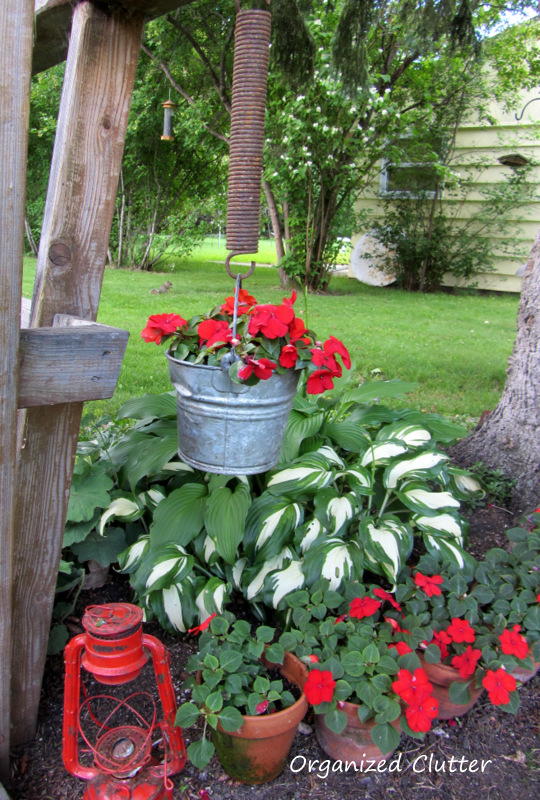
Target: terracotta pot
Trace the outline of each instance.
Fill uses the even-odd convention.
[[[371,737],[371,732],[376,724],[375,720],[368,720],[365,724],[361,722],[358,716],[358,705],[350,702],[345,702],[341,710],[345,712],[348,719],[347,726],[341,734],[337,734],[328,728],[324,720],[324,714],[315,715],[315,730],[318,742],[323,750],[334,759],[346,762],[353,762],[361,769],[367,765],[369,760],[376,763],[389,759],[394,750],[383,754],[373,741]],[[390,724],[395,728],[400,731],[399,718]]]
[[[299,724],[307,711],[308,703],[304,693],[292,706],[276,713],[258,716],[243,716],[244,722],[240,731],[229,733],[222,730],[212,731],[212,737],[220,762],[229,776],[238,781],[249,784],[258,784],[270,781],[277,777],[283,770]],[[308,671],[306,667],[300,660],[290,653],[285,653],[284,666],[278,666],[282,676],[302,690],[307,679]]]
[[[447,720],[464,714],[472,708],[484,690],[483,687],[476,688],[471,679],[464,679],[460,677],[458,670],[453,667],[441,664],[429,664],[419,653],[422,667],[427,674],[430,682],[433,686],[433,696],[439,701],[439,711],[436,719]],[[471,698],[470,702],[465,704],[456,704],[452,702],[449,697],[449,688],[452,683],[456,681],[462,683],[469,683],[469,691]]]
[[[534,669],[527,669],[523,667],[519,666],[512,670],[511,674],[514,678],[522,683],[526,683],[536,675],[540,669],[540,662],[534,660],[532,653],[532,646],[529,646],[529,656],[532,660],[534,665]]]

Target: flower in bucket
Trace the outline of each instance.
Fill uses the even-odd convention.
[[[145,341],[159,344],[169,341],[169,354],[178,360],[192,363],[226,367],[233,381],[250,385],[270,379],[274,373],[282,374],[290,370],[307,373],[307,394],[318,394],[334,388],[334,379],[342,376],[342,368],[351,369],[350,355],[342,342],[333,336],[322,343],[314,332],[306,328],[303,320],[295,315],[294,306],[297,297],[294,290],[289,298],[284,297],[281,304],[258,304],[255,298],[242,288],[238,296],[236,337],[233,330],[234,297],[230,296],[204,316],[195,316],[188,321],[179,315],[170,313],[151,316],[141,334]]]

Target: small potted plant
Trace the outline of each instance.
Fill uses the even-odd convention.
[[[187,747],[188,758],[199,768],[205,767],[216,751],[224,770],[235,779],[252,785],[270,781],[282,772],[298,726],[306,712],[308,703],[302,690],[308,671],[299,659],[285,650],[280,641],[274,642],[275,629],[261,624],[252,635],[249,623],[244,620],[236,620],[232,614],[225,612],[220,616],[214,615],[194,631],[201,631],[198,653],[188,660],[187,669],[195,674],[185,682],[185,688],[191,688],[191,701],[180,706],[175,723],[186,729],[202,720],[202,737]]]
[[[293,612],[293,619],[299,628],[283,635],[284,645],[291,647],[311,668],[304,690],[307,699],[314,706],[316,735],[323,750],[334,758],[353,762],[360,766],[368,758],[377,763],[388,758],[399,745],[401,731],[419,739],[429,730],[438,710],[432,687],[415,651],[428,631],[410,619],[409,643],[396,639],[394,626],[386,618],[386,608],[395,601],[392,595],[378,586],[368,588],[356,583],[346,585],[347,599],[338,596],[337,616],[326,614],[337,593],[316,589],[310,597],[309,606]]]
[[[396,591],[396,599],[401,608],[401,613],[391,612],[395,625],[408,628],[410,618],[419,619],[424,627],[431,629],[431,635],[419,646],[423,666],[435,688],[434,693],[439,702],[439,719],[447,719],[468,712],[485,688],[492,703],[514,714],[519,706],[516,680],[512,673],[527,657],[529,645],[517,626],[512,625],[510,604],[502,606],[494,591],[482,579],[491,570],[490,561],[486,553],[486,562],[476,565],[472,561],[460,568],[448,563],[440,565],[432,557],[424,557],[406,577],[402,572]]]
[[[229,297],[205,315],[196,315],[189,320],[172,313],[151,316],[141,335],[146,342],[169,343],[167,354],[171,378],[178,396],[179,454],[185,462],[205,471],[229,474],[252,474],[270,469],[277,463],[281,443],[301,372],[307,373],[306,390],[308,394],[318,394],[334,387],[333,379],[342,375],[342,363],[348,370],[351,365],[349,354],[342,342],[332,336],[323,343],[294,312],[295,291],[279,305],[260,304],[244,289],[240,288],[235,309],[235,297]]]

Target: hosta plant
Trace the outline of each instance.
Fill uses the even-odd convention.
[[[81,442],[88,470],[77,489],[78,502],[85,498],[82,536],[90,536],[95,547],[125,535],[128,546],[118,558],[148,616],[153,614],[169,630],[184,631],[220,611],[236,592],[243,595],[262,619],[266,608],[282,610],[291,591],[311,586],[321,575],[329,579],[332,589],[340,592],[345,578],[361,580],[366,570],[394,582],[415,541],[441,560],[450,559],[461,567],[465,562],[466,525],[459,513],[459,500],[483,494],[480,485],[470,474],[455,467],[438,447],[454,440],[463,430],[435,414],[387,408],[380,402],[414,388],[400,381],[375,381],[333,396],[310,397],[297,393],[283,443],[280,466],[267,474],[243,477],[204,474],[177,460],[176,402],[172,393],[133,399],[120,408],[119,419],[136,420],[111,442]],[[66,534],[77,535],[78,523],[73,523]]]
[[[193,631],[201,633],[198,652],[187,660],[187,671],[194,673],[184,684],[184,688],[191,690],[191,701],[180,705],[175,722],[183,728],[188,728],[202,720],[203,726],[201,739],[190,743],[187,750],[190,760],[201,769],[207,765],[216,750],[209,734],[220,726],[224,731],[231,732],[239,731],[244,723],[243,715],[253,716],[271,714],[291,706],[297,699],[284,683],[276,667],[283,664],[286,652],[280,641],[273,642],[276,633],[275,629],[260,625],[252,635],[249,623],[244,620],[235,620],[232,614],[226,612],[218,617],[215,613]]]
[[[158,344],[169,341],[169,353],[180,361],[224,367],[233,381],[252,385],[271,378],[272,374],[291,370],[307,372],[306,390],[308,394],[319,394],[334,387],[333,379],[341,377],[343,369],[337,355],[348,370],[351,366],[349,354],[342,342],[331,335],[323,344],[312,330],[307,329],[303,320],[295,315],[293,307],[297,297],[295,291],[279,305],[259,304],[245,289],[239,289],[236,332],[233,323],[235,297],[229,297],[205,315],[194,316],[188,321],[179,315],[170,313],[151,316],[141,334],[144,340]]]
[[[315,584],[313,593],[299,592],[287,598],[292,609],[292,629],[282,636],[283,645],[292,650],[311,667],[304,691],[316,714],[322,714],[327,727],[340,734],[347,726],[347,716],[342,709],[345,701],[356,704],[358,717],[363,724],[372,720],[371,739],[384,755],[398,747],[401,732],[420,738],[428,731],[437,715],[438,703],[432,695],[433,689],[415,651],[431,630],[422,627],[419,620],[409,619],[408,644],[396,641],[392,624],[386,620],[387,611],[395,604],[394,596],[377,585],[367,586],[347,582],[345,600],[328,589],[328,582],[323,580]]]

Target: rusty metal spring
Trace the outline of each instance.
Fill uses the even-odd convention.
[[[233,79],[227,215],[227,230],[226,239],[227,249],[240,253],[256,253],[258,248],[261,181],[263,164],[264,130],[270,34],[270,13],[263,10],[245,10],[238,13],[236,22]]]

